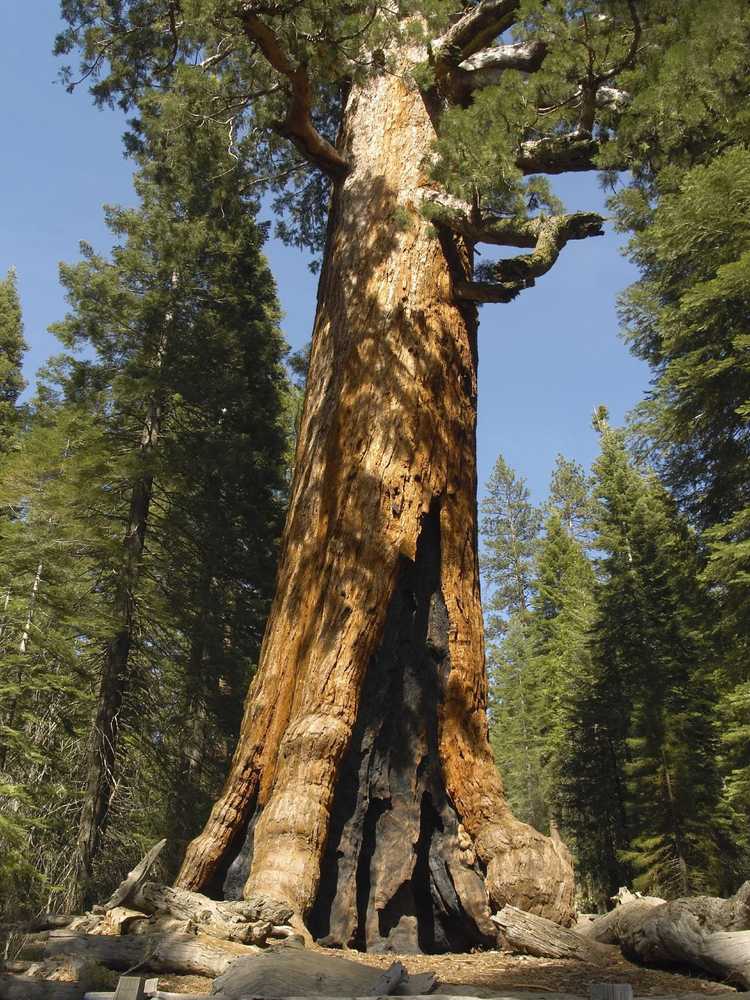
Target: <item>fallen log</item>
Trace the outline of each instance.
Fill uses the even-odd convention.
[[[255,920],[255,907],[243,901],[224,902],[213,900],[201,894],[187,890],[150,883],[145,883],[138,886],[126,899],[128,907],[149,914],[167,914],[181,920],[190,921],[202,932],[216,938],[248,944],[264,945],[269,937],[290,937],[294,932],[290,926],[278,927],[266,920]]]
[[[700,896],[683,898],[668,902],[642,898],[628,899],[610,913],[596,920],[578,933],[594,941],[618,944],[625,958],[644,964],[689,966],[706,972],[743,989],[750,989],[750,882],[746,882],[730,899]]]
[[[550,920],[521,910],[512,906],[505,906],[499,913],[491,917],[511,951],[535,956],[578,960],[600,965],[608,962],[609,952],[605,947],[593,940],[589,940],[575,931],[564,928]]]
[[[611,897],[618,902],[614,909],[603,915],[576,926],[575,930],[577,934],[603,944],[619,944],[620,938],[641,923],[652,909],[665,904],[666,900],[655,897],[646,897],[629,892],[626,888],[621,888],[615,897]]]
[[[189,921],[204,933],[217,938],[247,944],[264,945],[269,937],[289,938],[296,932],[286,922],[291,916],[291,910],[277,904],[271,906],[253,905],[241,900],[228,902],[213,900],[199,893],[146,881],[148,874],[166,843],[163,839],[153,846],[116,889],[110,898],[98,911],[106,911],[104,920],[97,932],[110,932],[109,924],[122,920],[137,919],[137,912],[131,917],[122,915],[136,910],[148,915],[161,914],[168,915],[182,921]]]
[[[158,990],[154,993],[147,994],[148,1000],[212,1000],[212,994],[190,994],[170,992],[161,990]],[[82,1000],[116,1000],[116,995],[114,992],[90,991],[83,994]]]
[[[59,914],[47,912],[29,920],[13,923],[0,923],[0,935],[5,936],[9,934],[25,934],[62,928],[66,927],[80,915],[72,914]]]
[[[44,953],[46,958],[60,957],[91,960],[116,971],[140,970],[212,977],[220,976],[239,958],[256,954],[259,950],[253,946],[188,934],[175,933],[116,936],[68,934],[64,932],[52,932],[45,946]]]
[[[0,964],[0,973],[21,974],[27,972],[32,963],[27,960],[3,960]]]
[[[368,995],[377,997],[389,995],[395,993],[399,984],[408,979],[408,975],[405,968],[400,962],[396,961],[389,968],[379,975],[368,991]]]
[[[425,995],[433,989],[436,982],[431,974],[410,977],[399,963],[395,963],[384,973],[368,965],[326,953],[292,949],[281,949],[260,952],[256,955],[237,962],[215,981],[212,989],[217,1000],[235,1000],[242,997],[287,998],[291,996],[312,998],[319,994],[329,997],[361,997],[379,995]]]

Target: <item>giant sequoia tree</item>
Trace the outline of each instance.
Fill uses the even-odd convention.
[[[594,169],[598,148],[624,101],[618,80],[637,57],[642,32],[635,0],[584,3],[484,0],[464,7],[450,1],[254,2],[215,0],[62,0],[69,27],[57,44],[60,52],[79,47],[97,100],[129,104],[143,89],[178,79],[192,95],[183,117],[205,116],[226,122],[228,143],[258,166],[259,184],[286,185],[279,198],[284,233],[324,249],[306,398],[275,598],[230,775],[204,830],[188,849],[178,881],[182,886],[288,906],[320,938],[372,947],[462,948],[494,937],[488,908],[508,901],[565,922],[572,915],[572,869],[566,849],[513,818],[487,742],[486,693],[476,542],[475,465],[477,302],[507,302],[549,270],[568,241],[601,233],[602,220],[594,214],[564,214],[537,175]],[[530,252],[475,270],[477,243],[524,249]],[[325,238],[318,227],[328,205]]]

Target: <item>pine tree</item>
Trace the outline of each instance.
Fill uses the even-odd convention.
[[[23,339],[23,326],[21,308],[17,290],[15,270],[11,269],[4,279],[0,280],[0,456],[9,449],[11,435],[17,424],[17,400],[26,385],[21,373],[22,360],[26,345]]]
[[[102,614],[99,567],[92,555],[97,548],[97,492],[103,451],[101,437],[86,411],[37,399],[28,406],[27,426],[4,464],[0,485],[0,514],[13,513],[0,518],[0,585],[5,596],[0,637],[0,838],[2,844],[0,874],[5,915],[28,916],[47,905],[52,894],[70,875],[70,845],[75,823],[91,706],[90,687],[96,671],[88,639],[96,630]]]
[[[632,164],[636,184],[615,200],[621,226],[634,233],[629,250],[643,277],[623,298],[622,315],[630,348],[650,365],[654,376],[648,399],[637,409],[635,427],[641,449],[648,451],[661,476],[698,527],[705,529],[708,563],[704,575],[719,606],[716,621],[721,660],[715,679],[722,693],[722,763],[728,807],[746,814],[750,781],[750,744],[743,716],[749,687],[750,615],[750,505],[747,470],[750,459],[750,370],[746,324],[750,278],[750,162],[748,128],[750,14],[741,0],[721,0],[716,4],[685,3],[661,22],[662,43],[633,75],[633,103],[622,121],[618,140]],[[737,877],[747,873],[750,859],[745,838],[746,860]]]
[[[589,669],[590,652],[589,642],[595,611],[593,570],[580,544],[570,532],[575,526],[569,518],[565,524],[557,512],[552,512],[546,520],[544,538],[540,545],[536,567],[531,629],[533,640],[532,675],[535,707],[534,718],[541,750],[541,782],[547,813],[547,823],[551,818],[566,834],[569,825],[561,790],[562,763],[577,735],[570,717],[572,700],[578,695],[582,675]],[[553,492],[557,482],[553,476]]]
[[[548,810],[541,778],[541,748],[537,733],[532,672],[533,647],[528,620],[519,613],[510,616],[504,635],[500,640],[488,647],[488,663],[490,739],[497,765],[503,777],[508,800],[515,814],[524,821],[541,830],[547,825]]]
[[[597,666],[619,686],[608,693],[627,723],[624,732],[619,725],[617,765],[625,780],[628,846],[621,856],[636,871],[636,886],[669,895],[708,889],[716,891],[721,883],[720,849],[716,829],[721,785],[716,764],[715,695],[711,683],[710,627],[706,614],[708,599],[697,583],[698,565],[696,541],[656,478],[639,473],[627,455],[622,434],[605,427],[602,434],[602,453],[595,466],[598,511],[596,547],[602,552],[602,580],[598,595],[599,618],[595,629],[594,654]]]
[[[503,633],[505,616],[515,613],[523,615],[528,611],[532,586],[533,559],[541,525],[541,514],[530,501],[526,483],[507,464],[501,454],[497,459],[486,488],[486,494],[481,504],[480,530],[485,542],[481,565],[486,588],[491,591],[491,597],[485,603],[491,635]]]
[[[560,795],[561,757],[572,736],[568,722],[569,700],[588,654],[588,633],[593,613],[593,572],[575,535],[585,535],[589,529],[586,519],[591,505],[581,468],[559,457],[553,475],[544,532],[540,538],[541,513],[530,504],[526,486],[500,457],[496,464],[483,507],[486,582],[496,584],[489,603],[501,625],[489,628],[488,662],[490,685],[490,728],[492,745],[512,803],[519,815],[540,830],[549,830],[551,823],[565,826]]]
[[[140,166],[134,182],[142,204],[136,210],[108,209],[107,222],[118,241],[108,261],[84,245],[82,263],[60,269],[72,311],[54,330],[70,348],[85,344],[96,350],[96,361],[72,360],[64,384],[66,396],[94,407],[114,461],[108,488],[112,506],[108,515],[122,532],[101,554],[109,613],[108,623],[92,640],[101,651],[101,671],[71,895],[75,902],[91,893],[96,876],[95,863],[109,820],[117,771],[122,769],[123,726],[152,727],[151,740],[180,714],[192,737],[173,741],[173,751],[190,772],[188,784],[212,796],[229,749],[221,742],[212,756],[208,748],[217,724],[231,735],[239,726],[238,705],[252,670],[275,568],[275,549],[283,506],[285,432],[282,421],[285,382],[274,285],[260,252],[263,235],[243,190],[248,181],[227,152],[223,135],[215,128],[170,130],[171,98],[154,97],[142,102],[138,139],[132,145]],[[169,658],[170,715],[143,709],[153,683],[163,683],[164,657]],[[182,805],[189,789],[177,781],[176,764],[173,791]],[[183,824],[174,850],[195,827]],[[131,810],[137,788],[121,806]]]
[[[592,507],[590,484],[582,466],[578,463],[558,454],[552,475],[547,506],[550,510],[557,512],[562,523],[569,535],[584,546],[590,541]]]
[[[489,720],[490,740],[495,760],[503,776],[507,795],[516,815],[539,830],[543,829],[546,814],[539,774],[539,751],[533,712],[530,668],[532,649],[528,620],[533,568],[533,558],[541,521],[541,514],[531,503],[526,485],[507,464],[502,456],[498,456],[481,505],[481,530],[484,544],[481,562],[485,592],[491,595],[485,599],[489,693]]]

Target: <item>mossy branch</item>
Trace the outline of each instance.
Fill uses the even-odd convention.
[[[597,214],[580,212],[567,215],[543,217],[518,223],[519,239],[535,231],[536,235],[533,252],[497,262],[486,269],[491,280],[456,282],[454,292],[458,298],[477,302],[508,302],[514,299],[522,290],[534,286],[536,279],[550,270],[557,260],[561,251],[570,240],[578,240],[603,235],[603,218]],[[523,245],[519,243],[507,245]]]

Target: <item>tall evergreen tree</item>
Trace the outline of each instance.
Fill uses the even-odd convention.
[[[534,554],[541,526],[541,513],[530,501],[529,492],[524,479],[518,477],[501,456],[497,459],[486,488],[486,494],[480,506],[481,515],[480,528],[485,543],[481,564],[486,587],[491,593],[485,603],[491,634],[502,634],[506,615],[516,613],[525,614],[529,608],[532,585]]]
[[[622,123],[618,143],[631,162],[636,183],[615,200],[621,225],[633,233],[629,252],[643,275],[623,298],[622,315],[630,347],[653,371],[652,390],[635,415],[638,440],[695,524],[705,529],[708,563],[704,575],[720,608],[715,625],[722,659],[715,679],[723,695],[722,766],[729,805],[748,811],[750,743],[744,717],[750,686],[750,587],[750,369],[746,320],[750,282],[750,159],[747,108],[750,95],[750,14],[742,0],[721,0],[717,4],[684,3],[661,22],[662,46],[646,58],[632,80],[634,99]]]
[[[541,523],[541,513],[531,504],[527,487],[500,455],[496,461],[481,506],[480,528],[483,540],[481,563],[485,593],[484,604],[488,642],[486,654],[489,685],[489,714],[490,740],[495,760],[503,775],[507,795],[517,816],[540,830],[544,827],[545,810],[539,772],[539,748],[535,730],[530,671],[532,648],[528,624],[535,548]]]
[[[169,2],[62,0],[67,27],[59,43],[63,52],[79,45],[97,99],[129,102],[151,82],[165,87],[188,73],[206,83],[190,114],[222,119],[238,154],[264,163],[271,184],[294,179],[280,206],[296,237],[326,248],[278,596],[261,656],[259,677],[229,781],[202,837],[191,845],[179,880],[182,886],[200,889],[226,868],[242,828],[253,822],[254,848],[247,894],[272,888],[303,919],[339,896],[320,882],[335,797],[359,794],[346,783],[369,780],[372,768],[350,775],[344,764],[369,666],[379,649],[396,670],[391,651],[404,648],[396,608],[413,592],[404,557],[437,566],[446,613],[451,678],[445,691],[464,690],[471,704],[446,718],[428,768],[418,762],[420,740],[410,740],[414,776],[436,775],[444,798],[475,842],[492,899],[517,899],[516,847],[537,856],[541,911],[558,916],[571,905],[572,879],[567,860],[554,844],[510,821],[480,720],[485,708],[475,523],[476,302],[508,302],[549,270],[568,241],[599,234],[602,219],[590,213],[563,214],[538,174],[590,169],[621,102],[620,77],[637,60],[643,35],[636,4],[620,0],[583,4],[483,0],[479,3],[342,4],[228,8],[217,0],[181,7],[179,18]],[[473,246],[483,240],[531,251],[475,270]],[[423,933],[443,932],[427,911],[434,896],[426,885],[421,890]],[[366,851],[370,838],[358,834],[341,840],[343,853]],[[366,890],[381,905],[397,891],[372,880]],[[412,807],[399,821],[419,841],[420,815]],[[348,942],[355,930],[343,919],[335,932]],[[482,927],[488,927],[484,905],[469,904]],[[351,871],[386,870],[351,858]],[[372,922],[366,932],[374,945],[382,935]],[[309,808],[288,814],[303,795]],[[451,928],[472,924],[460,913]],[[383,796],[361,789],[368,803]],[[432,648],[419,639],[426,663]],[[323,244],[323,213],[331,205]]]
[[[0,280],[0,455],[8,450],[11,434],[17,423],[16,401],[26,385],[21,373],[22,358],[26,347],[23,337],[23,325],[21,308],[17,288],[15,271],[11,269],[4,279]]]
[[[185,650],[178,653],[188,714],[199,728],[210,698],[223,702],[215,685],[233,673],[234,698],[245,689],[272,583],[283,491],[284,431],[281,420],[285,384],[274,286],[260,251],[263,236],[243,189],[249,180],[227,152],[224,137],[217,128],[169,129],[174,97],[162,101],[144,98],[135,151],[140,167],[135,183],[141,203],[137,210],[108,209],[107,222],[118,241],[108,261],[84,245],[82,263],[60,269],[73,311],[53,329],[70,348],[86,344],[96,349],[96,361],[74,361],[65,385],[68,398],[98,399],[98,415],[113,454],[118,454],[111,490],[123,535],[102,554],[110,613],[108,628],[93,638],[103,655],[78,842],[78,863],[72,891],[77,900],[90,890],[95,860],[108,822],[129,695],[148,687],[167,624],[184,632]],[[226,723],[230,732],[238,727],[237,709]],[[207,735],[187,743],[207,743]]]
[[[535,712],[537,705],[532,665],[533,645],[528,616],[515,614],[510,617],[502,638],[488,647],[489,711],[490,739],[496,763],[503,777],[506,794],[515,814],[524,821],[541,830],[547,826],[548,812],[541,772],[542,749]]]
[[[29,407],[28,424],[5,463],[0,478],[0,516],[0,538],[0,586],[5,597],[0,637],[0,836],[0,876],[5,915],[29,916],[45,906],[55,891],[68,878],[91,705],[91,683],[96,671],[89,640],[101,623],[101,570],[93,556],[102,524],[97,512],[103,450],[101,436],[87,411],[35,399]]]
[[[558,454],[551,478],[547,507],[552,511],[556,511],[567,533],[577,541],[585,545],[590,539],[592,515],[592,505],[590,484],[582,466],[578,463],[567,459]]]
[[[611,721],[619,711],[627,726],[614,722],[612,737],[618,768],[625,780],[628,846],[621,856],[636,871],[636,886],[669,895],[703,888],[716,891],[721,885],[720,846],[716,831],[721,784],[716,764],[715,695],[711,685],[712,661],[706,595],[698,585],[697,542],[654,477],[639,473],[627,455],[622,434],[605,427],[602,434],[602,454],[595,464],[597,512],[596,546],[602,553],[602,579],[598,595],[599,616],[595,631],[594,655],[601,671],[613,679]]]
[[[571,533],[570,519],[565,523],[556,511],[547,517],[535,569],[535,588],[531,629],[533,640],[532,678],[535,703],[535,726],[541,751],[540,777],[547,814],[547,823],[551,819],[565,830],[568,826],[560,780],[562,762],[576,736],[570,717],[571,703],[579,691],[582,676],[589,668],[590,653],[589,640],[595,613],[593,569],[580,544]]]

